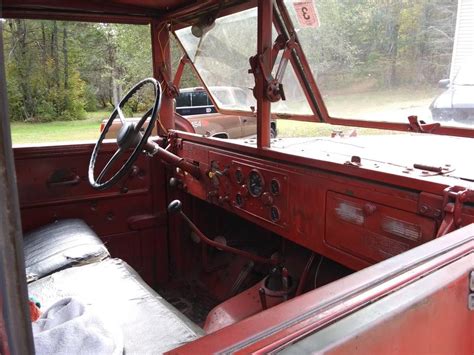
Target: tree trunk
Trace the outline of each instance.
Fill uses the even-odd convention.
[[[35,108],[30,80],[32,67],[30,58],[28,53],[27,42],[28,28],[25,20],[17,19],[15,21],[15,29],[13,36],[18,40],[18,44],[14,52],[14,56],[17,63],[18,74],[18,78],[22,99],[24,103],[24,119],[28,120],[35,116]]]
[[[399,39],[400,19],[401,4],[399,0],[396,0],[390,4],[391,11],[389,11],[390,17],[388,20],[387,28],[389,39],[388,48],[389,70],[388,85],[391,87],[395,86],[398,82],[397,71],[398,43]]]
[[[57,22],[53,20],[53,26],[51,36],[51,57],[53,61],[54,69],[53,79],[54,81],[54,86],[59,87],[60,80],[59,67],[58,43],[58,29]]]
[[[63,34],[63,48],[64,68],[64,88],[67,90],[69,87],[69,64],[68,51],[67,40],[68,36],[67,27],[67,23],[68,22],[64,23]]]

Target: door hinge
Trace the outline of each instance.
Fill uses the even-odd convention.
[[[474,270],[470,272],[469,281],[469,292],[470,290],[468,297],[468,306],[469,310],[474,311]]]

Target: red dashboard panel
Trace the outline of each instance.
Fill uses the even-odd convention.
[[[435,236],[436,224],[434,220],[366,200],[328,191],[327,196],[327,205],[325,239],[328,244],[373,263],[377,262],[401,253],[430,240]]]
[[[423,192],[396,187],[316,168],[309,168],[246,156],[194,142],[182,141],[177,152],[180,156],[199,165],[203,177],[198,180],[178,170],[176,174],[182,189],[194,196],[219,206],[301,245],[354,269],[360,269],[424,243],[434,238],[439,225],[443,202],[441,187],[439,195],[431,194],[429,200]]]

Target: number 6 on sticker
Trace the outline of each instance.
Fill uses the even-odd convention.
[[[301,28],[309,27],[316,28],[320,26],[320,23],[317,11],[314,5],[313,1],[301,1],[293,3],[294,8],[297,15],[297,19]]]

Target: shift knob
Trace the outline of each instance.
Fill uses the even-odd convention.
[[[168,212],[172,214],[175,214],[181,212],[182,208],[182,204],[180,200],[173,200],[168,206]]]

